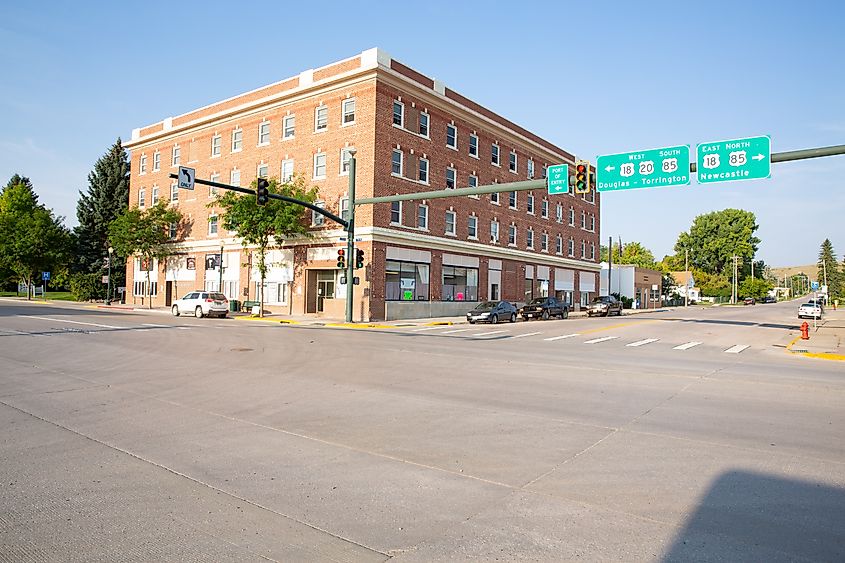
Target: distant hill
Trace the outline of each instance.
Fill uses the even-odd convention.
[[[810,264],[812,265],[779,267],[771,267],[771,273],[779,279],[788,278],[794,275],[801,273],[805,274],[809,277],[811,281],[819,279],[818,274],[818,268],[816,264]]]

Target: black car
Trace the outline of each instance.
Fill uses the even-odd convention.
[[[523,320],[527,321],[532,318],[539,318],[546,320],[554,316],[558,316],[562,319],[568,318],[569,312],[569,308],[567,304],[560,301],[553,297],[541,297],[534,299],[521,308],[521,313]]]
[[[760,302],[764,304],[771,303],[776,303],[777,301],[776,297],[770,296],[766,296],[762,298]]]
[[[614,313],[618,315],[622,315],[623,304],[613,296],[600,296],[593,299],[593,301],[588,305],[587,310],[588,317],[592,317],[594,315],[605,316],[609,316]]]
[[[467,320],[471,325],[477,322],[488,322],[492,324],[496,324],[501,320],[507,320],[511,322],[515,322],[517,317],[517,309],[513,304],[507,301],[487,301],[480,303],[472,310],[466,314]]]

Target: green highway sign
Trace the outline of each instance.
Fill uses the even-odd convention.
[[[569,192],[569,183],[568,164],[560,164],[547,167],[547,182],[548,192],[550,195],[559,194],[565,194]]]
[[[596,166],[597,182],[597,191],[618,191],[631,189],[685,185],[690,184],[690,149],[688,145],[677,146],[609,155],[598,156]]]
[[[709,183],[767,178],[771,176],[771,139],[767,135],[749,138],[703,143],[697,145],[697,178],[699,183]]]

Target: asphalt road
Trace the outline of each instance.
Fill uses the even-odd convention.
[[[845,554],[845,364],[789,355],[784,347],[797,324],[795,303],[681,311],[624,317],[436,327],[410,325],[388,330],[358,330],[261,322],[191,318],[1,300],[0,317],[0,561],[245,561],[623,560],[842,561]]]

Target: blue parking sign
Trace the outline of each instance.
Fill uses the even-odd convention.
[[[51,280],[50,279],[50,274],[52,274],[48,271],[44,271],[43,273],[42,271],[42,280],[47,281]]]

